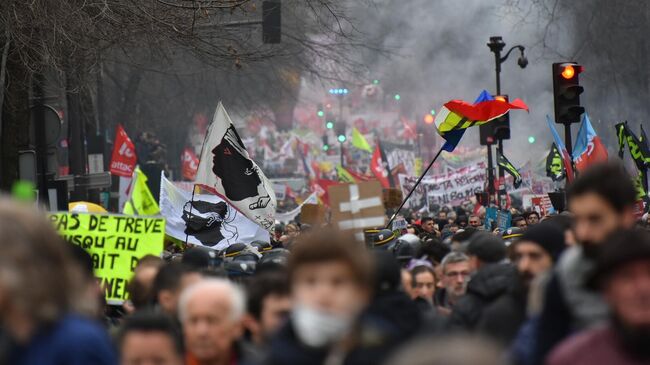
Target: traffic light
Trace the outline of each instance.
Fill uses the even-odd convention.
[[[319,103],[317,106],[317,115],[320,119],[321,118],[325,116],[325,112],[322,104]]]
[[[322,141],[323,147],[322,145],[322,150],[326,152],[329,151],[330,147],[329,144],[329,140],[327,135],[323,135],[322,137]]]
[[[334,114],[328,113],[326,114],[325,123],[326,129],[333,129],[335,124],[335,119],[333,115]]]
[[[480,136],[480,144],[482,145],[495,144],[498,139],[505,140],[510,139],[510,129],[509,112],[496,119],[480,126],[479,128]],[[506,102],[509,100],[507,95],[497,95],[493,96],[495,100]]]
[[[346,125],[344,121],[338,121],[335,125],[335,129],[334,131],[338,141],[341,143],[345,142],[347,138],[346,135]]]
[[[268,44],[276,44],[281,42],[281,2],[278,0],[268,0],[262,2],[262,35],[263,43]]]
[[[426,114],[423,119],[426,124],[431,124],[433,123],[435,119],[433,115],[431,114]]]
[[[574,62],[565,62],[561,63],[553,63],[554,108],[555,110],[555,121],[558,123],[579,123],[581,114],[586,110],[580,104],[580,94],[585,90],[579,83],[579,74],[584,71],[584,67]]]
[[[528,137],[528,141],[530,144],[534,144],[536,142],[536,138],[534,136],[530,136]]]

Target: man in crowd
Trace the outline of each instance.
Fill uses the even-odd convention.
[[[291,309],[291,302],[286,275],[280,271],[272,271],[260,275],[256,275],[247,287],[247,314],[244,321],[245,326],[251,335],[251,341],[258,349],[262,350],[268,343],[271,339],[273,334],[282,326],[288,317]]]
[[[567,249],[562,256],[546,289],[544,305],[539,322],[536,337],[535,363],[541,364],[549,351],[572,332],[592,327],[606,321],[608,316],[608,308],[601,295],[584,286],[586,279],[592,271],[601,246],[606,242],[608,236],[617,230],[633,227],[635,221],[633,209],[636,198],[636,191],[629,176],[620,165],[610,163],[593,166],[577,178],[567,191],[568,207],[573,214],[574,232],[578,244]]]
[[[555,348],[547,361],[547,365],[603,365],[607,364],[628,365],[650,364],[650,231],[639,229],[618,232],[604,244],[598,258],[594,275],[590,282],[599,286],[603,295],[611,310],[610,320],[606,326],[587,330],[568,339]]]
[[[472,236],[467,249],[467,255],[469,259],[470,269],[473,273],[468,285],[466,294],[457,302],[452,311],[451,318],[451,323],[453,327],[466,330],[474,330],[483,317],[483,310],[500,297],[505,294],[513,281],[516,274],[512,265],[502,263],[506,257],[506,248],[504,242],[498,237],[486,232],[479,232]]]
[[[470,270],[469,258],[464,254],[459,252],[452,252],[445,256],[441,263],[442,275],[440,282],[441,286],[436,292],[434,299],[436,305],[441,312],[445,314],[450,314],[452,309],[461,297],[465,294],[471,273]]]
[[[184,365],[184,359],[183,342],[180,330],[171,318],[163,314],[144,311],[140,311],[124,320],[117,336],[117,343],[121,356],[120,364],[125,365],[143,365],[147,364],[168,365]]]
[[[130,300],[126,302],[124,306],[128,313],[144,308],[152,303],[153,297],[153,282],[160,269],[164,264],[163,260],[159,257],[151,255],[146,255],[140,259],[134,270],[133,276],[127,288]]]
[[[538,212],[536,211],[532,211],[524,214],[524,217],[526,221],[526,226],[531,226],[536,224],[540,222],[540,217]]]
[[[433,218],[429,217],[424,217],[421,221],[421,227],[423,231],[423,233],[419,236],[424,240],[431,238],[436,238],[437,236],[435,226],[435,222]]]
[[[468,221],[470,226],[476,229],[480,229],[483,225],[480,217],[476,215],[470,215]]]
[[[411,269],[411,274],[413,278],[413,286],[414,296],[424,301],[427,308],[433,308],[433,300],[436,287],[436,276],[432,267],[425,265],[421,265]]]
[[[560,227],[551,222],[544,222],[533,226],[524,232],[522,236],[511,244],[512,260],[516,265],[518,276],[513,282],[506,295],[502,296],[492,304],[485,309],[483,319],[478,325],[478,331],[487,334],[491,338],[501,341],[505,346],[511,342],[526,319],[526,312],[530,285],[534,279],[547,272],[551,269],[565,247],[564,232]]]
[[[185,346],[187,351],[186,360],[187,365],[222,365],[245,364],[253,355],[238,343],[243,334],[242,318],[245,312],[245,294],[238,286],[225,279],[210,278],[202,280],[188,287],[181,295],[179,302],[179,318],[183,328]]]
[[[195,269],[179,262],[172,262],[160,268],[158,273],[155,278],[153,285],[153,291],[155,303],[162,312],[170,316],[176,316],[178,309],[178,303],[179,297],[184,289],[201,280],[201,274]]]
[[[527,223],[525,218],[522,216],[515,216],[512,218],[512,222],[511,226],[519,228],[524,229],[527,227]]]

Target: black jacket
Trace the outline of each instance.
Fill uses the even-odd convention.
[[[526,289],[517,277],[516,283],[510,290],[484,309],[483,315],[480,321],[477,325],[477,331],[500,342],[504,345],[509,345],[515,338],[521,326],[526,320],[527,297],[528,293]]]
[[[452,311],[451,318],[451,324],[454,329],[469,330],[474,330],[483,317],[483,313],[486,308],[507,292],[512,286],[516,279],[516,270],[511,264],[490,264],[480,268],[471,279],[468,285],[466,294],[457,302]]]

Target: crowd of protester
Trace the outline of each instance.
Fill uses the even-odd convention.
[[[502,231],[484,228],[482,215],[467,214],[462,208],[442,209],[433,217],[407,216],[408,226],[402,233],[383,229],[365,230],[365,245],[332,228],[295,223],[275,226],[271,242],[238,243],[219,253],[203,247],[189,247],[181,254],[142,257],[128,286],[129,300],[119,307],[106,305],[102,290],[93,276],[93,260],[83,249],[63,242],[43,215],[32,208],[3,198],[0,202],[0,364],[137,364],[198,365],[375,364],[398,365],[513,364],[517,365],[650,364],[650,234],[647,214],[642,222],[633,215],[636,192],[629,177],[616,165],[604,164],[584,172],[567,190],[567,213],[545,216],[529,211],[512,219],[512,227]]]

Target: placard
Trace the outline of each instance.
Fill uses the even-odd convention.
[[[100,280],[105,292],[105,298],[109,304],[119,304],[128,299],[127,285],[133,274],[133,270],[141,257],[150,254],[156,256],[160,256],[163,249],[165,222],[164,218],[137,217],[107,214],[61,213],[50,214],[50,218],[58,232],[69,242],[84,248],[92,257],[95,274]]]

